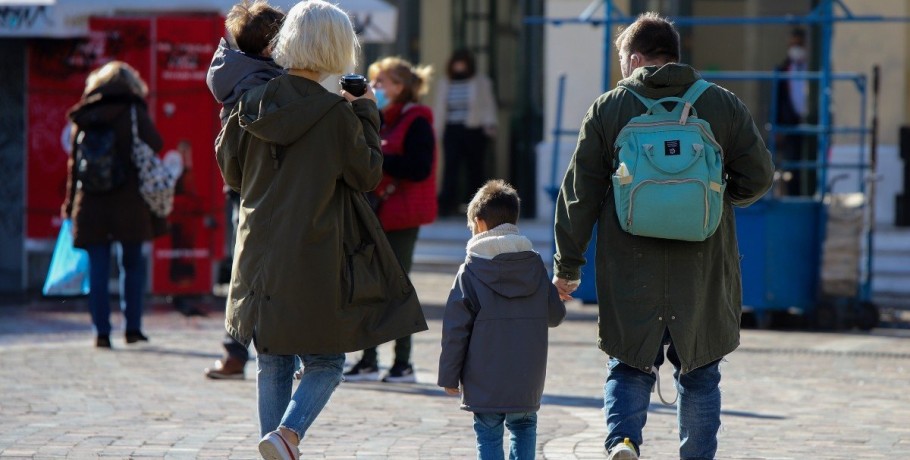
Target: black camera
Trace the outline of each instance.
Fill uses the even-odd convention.
[[[339,81],[340,86],[347,92],[356,97],[360,97],[366,92],[367,84],[367,80],[364,76],[357,74],[347,74],[342,76]]]

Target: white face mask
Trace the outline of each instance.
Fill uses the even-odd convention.
[[[788,58],[792,61],[805,61],[807,53],[805,48],[800,46],[791,46],[788,50]]]

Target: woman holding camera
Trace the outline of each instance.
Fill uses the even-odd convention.
[[[368,88],[360,98],[343,91],[341,96],[329,92],[318,83],[330,75],[342,73],[353,66],[359,46],[348,15],[334,5],[318,0],[297,3],[288,13],[274,43],[273,58],[289,72],[245,93],[216,141],[216,157],[226,183],[240,194],[239,226],[226,315],[227,332],[246,347],[252,340],[258,353],[257,391],[261,437],[258,450],[266,459],[298,459],[297,446],[342,379],[345,353],[421,330],[422,316],[415,301],[413,311],[395,310],[396,292],[380,291],[388,305],[380,310],[357,304],[353,281],[350,272],[352,229],[363,223],[354,212],[362,204],[367,216],[375,222],[361,194],[374,188],[382,177],[378,111],[373,92]],[[292,392],[296,355],[305,366],[297,390]],[[379,243],[374,254],[383,255]]]
[[[387,57],[370,65],[368,74],[376,93],[378,104],[383,116],[383,124],[380,133],[383,144],[383,179],[373,193],[377,214],[391,246],[406,272],[410,271],[415,246],[420,226],[434,221],[437,214],[436,187],[436,143],[433,127],[433,114],[429,107],[419,103],[419,98],[427,92],[431,70],[429,66],[417,67],[402,58]],[[416,378],[411,361],[411,336],[395,340],[394,362],[388,373],[382,380],[388,382],[415,382]],[[379,380],[377,349],[373,347],[365,350],[360,361],[345,373],[345,380],[352,381]]]

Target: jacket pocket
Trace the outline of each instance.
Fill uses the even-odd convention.
[[[382,282],[382,271],[379,259],[376,255],[376,245],[372,243],[362,243],[346,255],[346,263],[344,277],[345,298],[347,306],[367,306],[384,303],[386,298]]]

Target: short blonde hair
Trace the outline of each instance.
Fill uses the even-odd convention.
[[[346,13],[332,4],[319,0],[310,0],[297,3],[288,13],[274,43],[273,50],[273,60],[286,69],[308,70],[318,73],[322,79],[331,74],[341,74],[354,67],[360,47],[350,19]]]
[[[397,83],[402,84],[403,88],[398,101],[402,103],[417,102],[421,96],[427,93],[432,72],[432,68],[430,65],[417,67],[407,61],[399,57],[386,57],[370,65],[368,71],[368,76],[370,80],[374,80],[379,73],[384,72]]]
[[[125,85],[136,95],[142,98],[148,97],[148,87],[134,68],[125,62],[115,60],[108,63],[90,73],[86,79],[85,87],[83,95],[87,95],[101,87],[113,83],[120,83]]]

